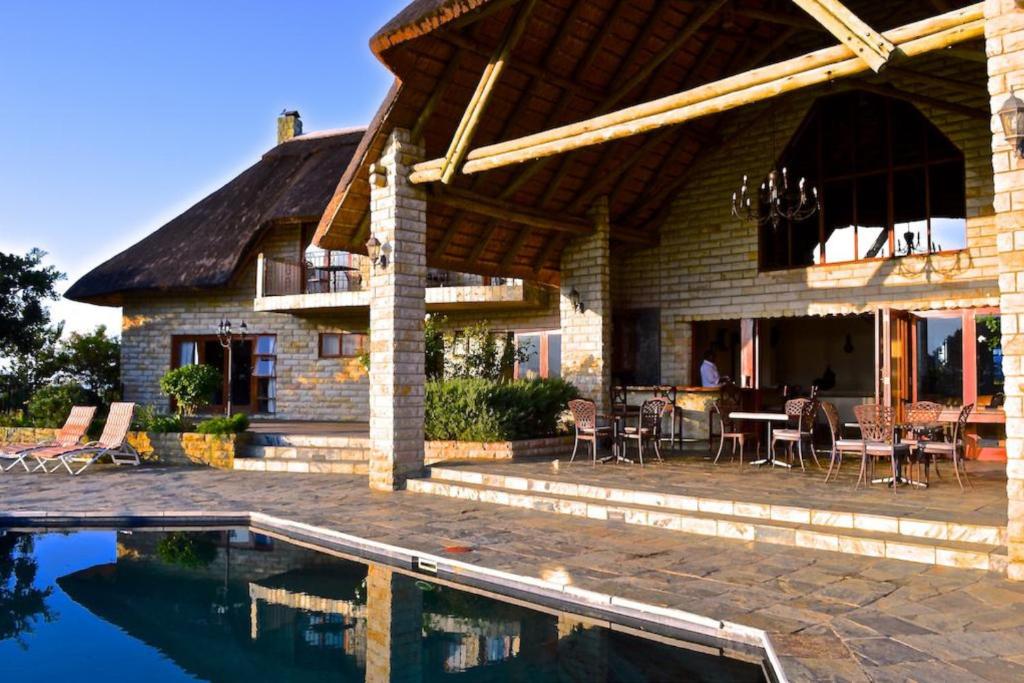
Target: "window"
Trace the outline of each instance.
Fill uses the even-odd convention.
[[[320,333],[319,352],[320,358],[345,358],[357,356],[365,352],[367,348],[368,338],[367,334],[342,332],[342,333]]]
[[[276,336],[262,335],[257,337],[255,346],[254,363],[255,368],[253,374],[256,384],[257,410],[262,413],[276,413]]]
[[[515,342],[519,348],[527,352],[528,358],[516,366],[515,374],[516,378],[557,378],[561,376],[561,332],[548,332],[526,333],[516,335]]]
[[[963,317],[959,314],[923,314],[917,321],[918,384],[917,395],[919,400],[929,400],[944,404],[959,403],[963,398]]]
[[[877,95],[856,91],[819,99],[778,163],[794,178],[802,176],[819,190],[821,211],[806,220],[761,226],[761,266],[765,269],[780,269],[905,255],[908,236],[918,252],[963,249],[966,245],[966,209],[963,155],[943,134],[909,103]]]
[[[999,315],[977,315],[976,320],[976,361],[977,383],[977,397],[979,405],[984,406],[992,405],[997,396],[1004,393],[1004,378],[1002,368],[1001,319]]]

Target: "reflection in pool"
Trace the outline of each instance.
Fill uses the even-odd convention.
[[[762,681],[762,671],[756,664],[676,647],[605,628],[582,617],[532,609],[410,577],[381,565],[356,563],[241,529],[226,531],[189,532],[89,531],[36,534],[0,532],[0,680],[118,680],[303,681],[529,681]]]

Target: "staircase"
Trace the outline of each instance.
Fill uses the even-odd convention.
[[[513,476],[469,468],[433,466],[427,478],[409,480],[406,487],[411,491],[472,501],[662,529],[667,532],[686,533],[899,560],[929,564],[1003,572],[1007,565],[1006,527],[844,511],[709,498],[579,484],[536,477]]]
[[[252,440],[240,449],[234,460],[234,469],[245,471],[368,475],[369,438],[362,436],[332,436],[260,433],[252,435]]]

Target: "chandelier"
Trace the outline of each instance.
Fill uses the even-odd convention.
[[[752,194],[748,188],[748,176],[744,175],[740,190],[732,195],[732,216],[745,220],[754,221],[762,225],[770,222],[774,230],[784,220],[797,222],[807,219],[820,210],[817,187],[811,187],[809,194],[805,177],[800,177],[796,185],[791,186],[786,166],[780,170],[772,169],[761,184],[756,197],[757,205],[753,203]]]

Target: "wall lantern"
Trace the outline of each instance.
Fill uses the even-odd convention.
[[[382,253],[382,247],[381,242],[372,234],[366,243],[367,254],[374,266],[383,269],[387,268],[388,259],[386,254]]]
[[[1013,146],[1019,157],[1024,158],[1024,102],[1012,93],[1002,106],[998,113],[1007,142]]]
[[[579,291],[573,286],[568,296],[574,312],[579,313],[583,313],[584,307]]]

